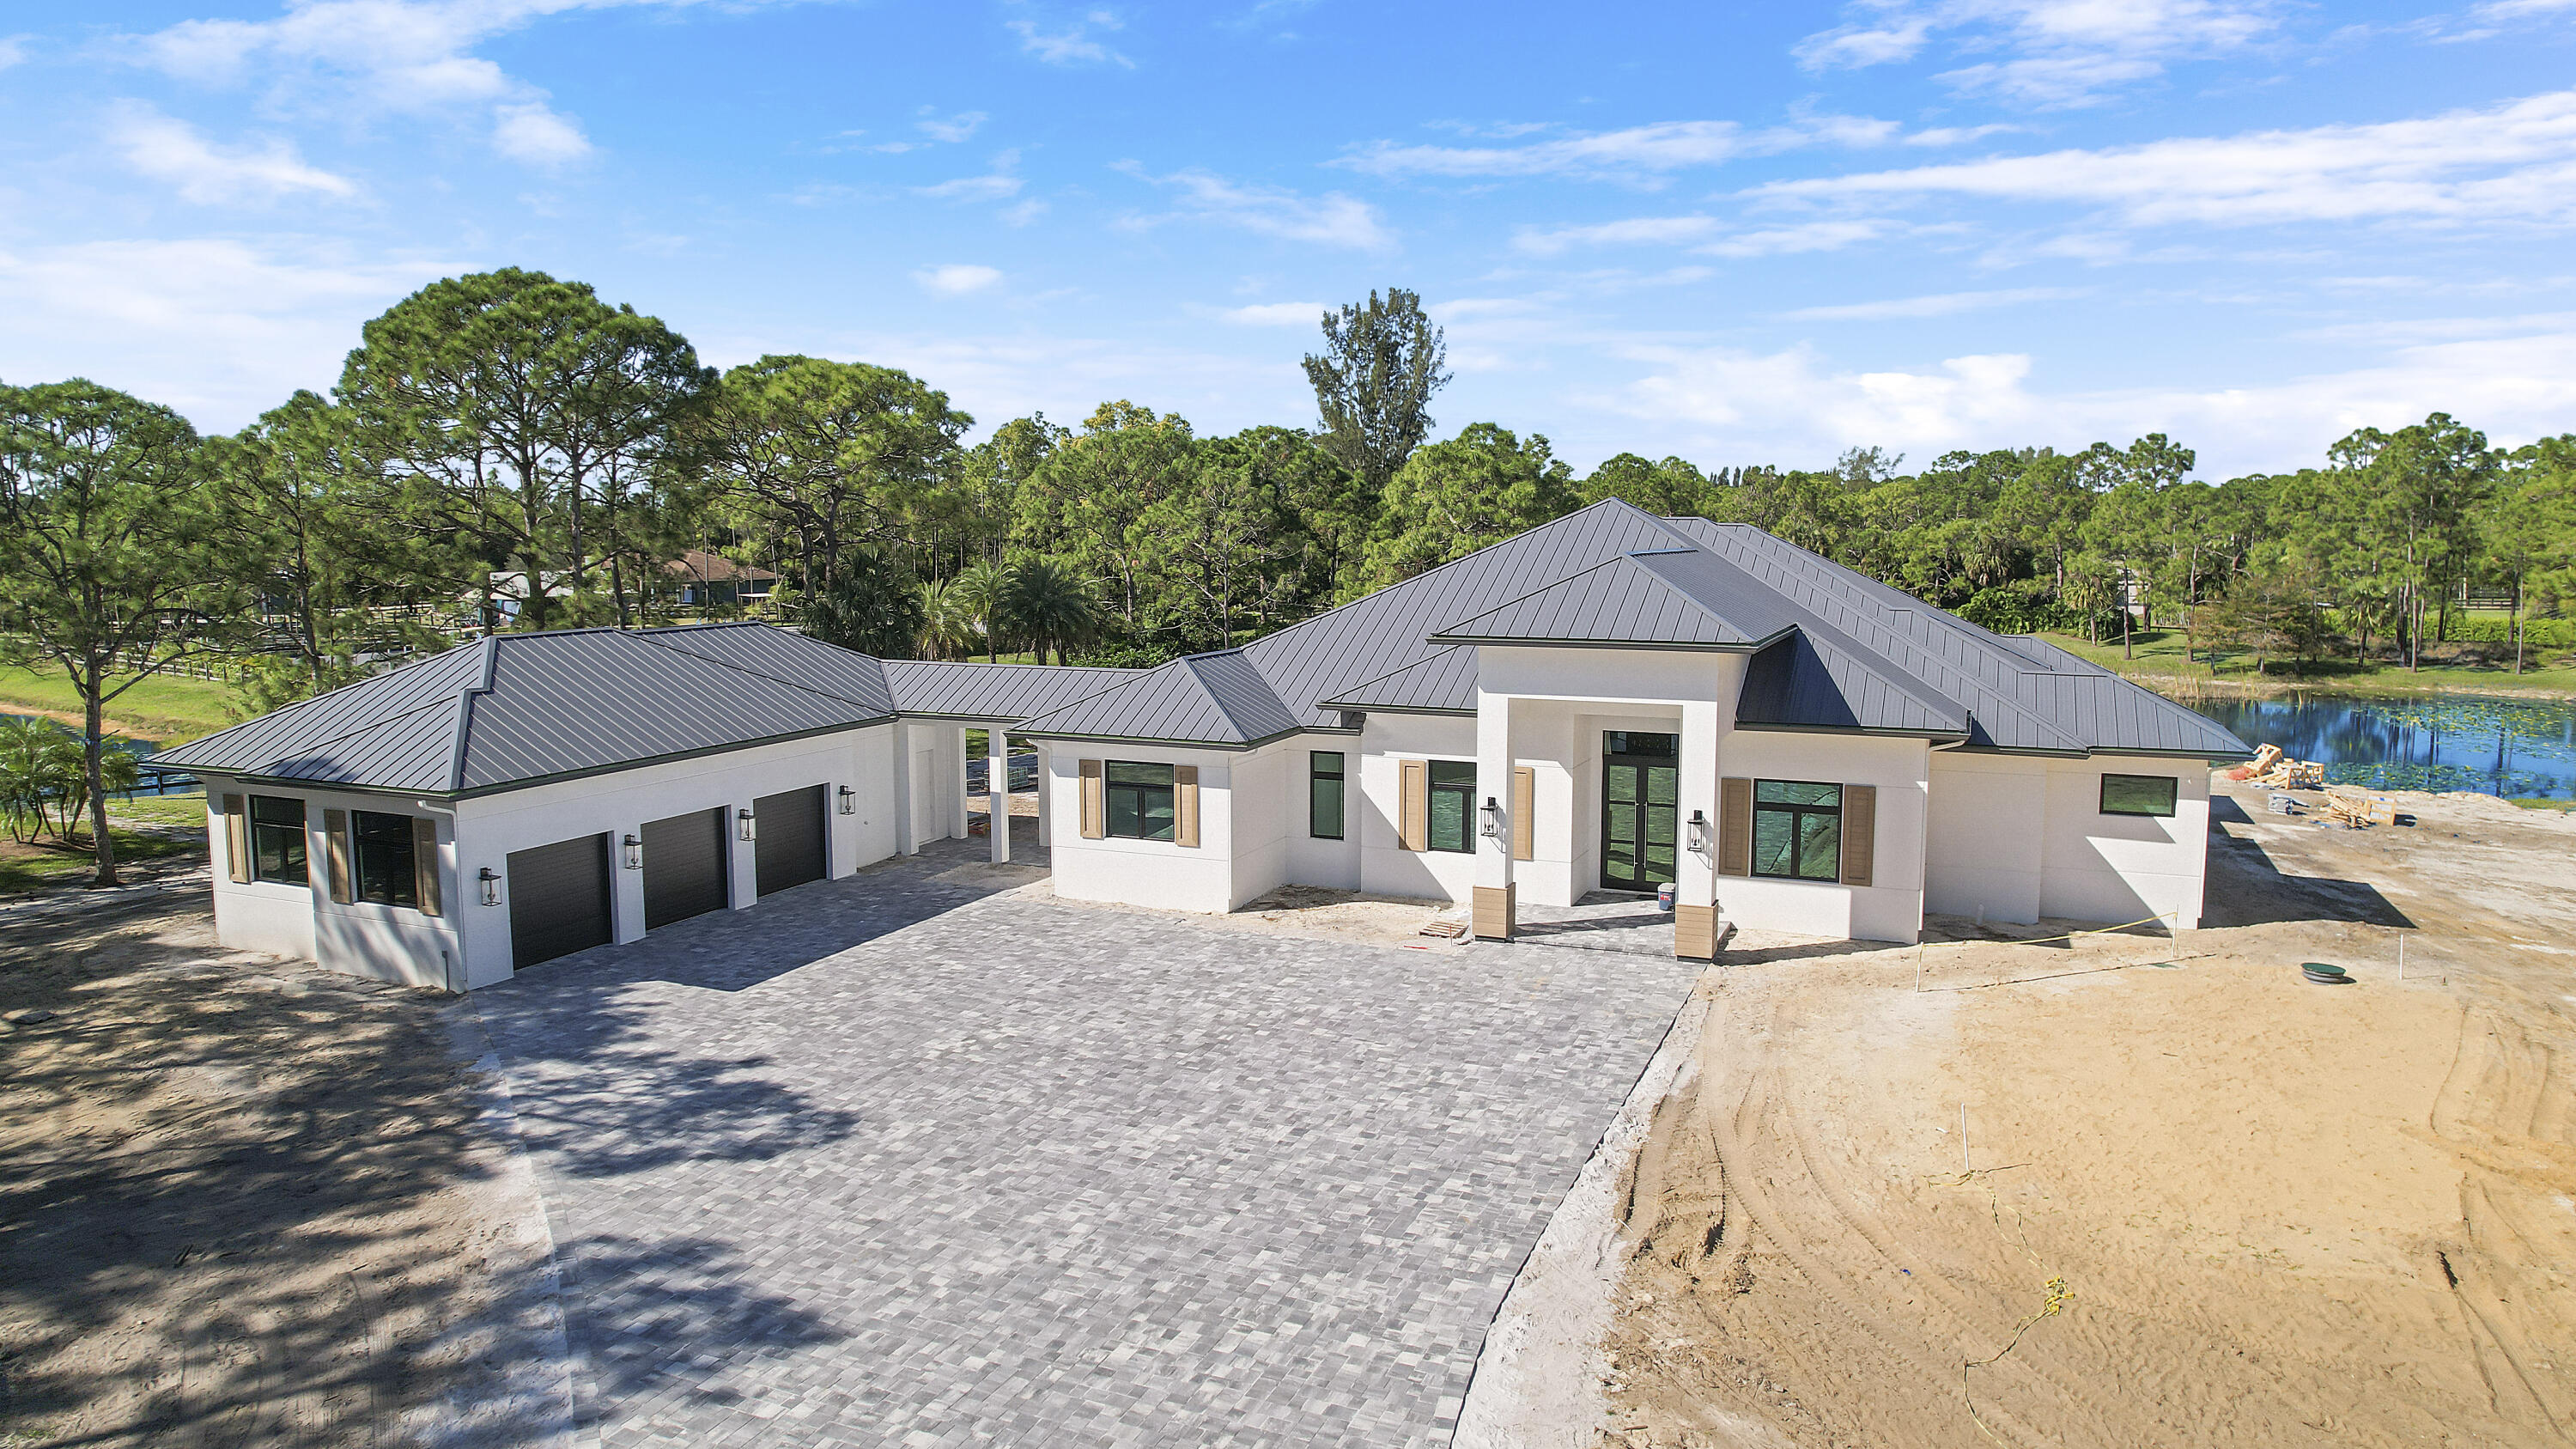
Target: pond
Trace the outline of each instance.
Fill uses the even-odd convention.
[[[2277,697],[2203,699],[2192,706],[2252,744],[2273,743],[2294,758],[2324,762],[2329,783],[2389,789],[2479,792],[2514,798],[2576,798],[2576,700],[2449,695],[2399,699],[2364,698],[2323,693],[2296,693]]]

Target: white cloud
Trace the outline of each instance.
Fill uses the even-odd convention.
[[[503,105],[497,110],[493,141],[496,150],[511,159],[538,166],[557,166],[581,159],[591,153],[591,144],[576,123],[538,102]]]
[[[1667,217],[1647,217],[1547,230],[1523,229],[1514,236],[1515,248],[1534,255],[1553,256],[1579,246],[1643,244],[1674,244],[1698,239],[1718,231],[1722,225],[1712,217],[1694,215]]]
[[[2236,51],[2261,41],[2277,28],[2276,6],[2263,0],[1930,0],[1863,0],[1856,20],[1799,41],[1792,53],[1809,69],[1863,67],[1912,60],[1940,33],[1957,32],[1961,50],[2011,51],[2008,59],[1981,62],[1944,72],[1938,78],[1952,87],[2046,108],[2090,104],[2120,85],[2159,77],[2175,61]]]
[[[1317,325],[1322,315],[1331,309],[1327,304],[1316,302],[1281,302],[1247,305],[1219,311],[1216,315],[1220,320],[1237,325],[1268,327],[1302,326]]]
[[[1869,321],[1930,318],[1995,307],[2047,300],[2062,300],[2087,295],[2082,289],[2036,287],[2028,288],[1944,293],[1860,303],[1813,306],[1785,312],[1779,315],[1791,320],[1824,320]]]
[[[2361,426],[2404,426],[2438,409],[2453,412],[2507,445],[2558,432],[2576,412],[2576,329],[2400,347],[2362,367],[2243,387],[2052,390],[2036,384],[2033,358],[2017,353],[1953,357],[1932,366],[1875,370],[1837,368],[1808,345],[1771,353],[1638,344],[1617,350],[1650,370],[1630,386],[1587,399],[1614,414],[1680,425],[1689,433],[1660,444],[1732,459],[1818,465],[1851,445],[1878,445],[1925,459],[1954,448],[1984,449],[2045,444],[2067,450],[2161,431],[2198,450],[2204,477],[2315,466],[2329,443]]]
[[[1332,164],[1383,177],[1422,176],[1454,177],[1569,176],[1653,184],[1675,171],[1719,165],[1741,156],[1765,155],[1817,145],[1872,146],[1898,139],[1902,130],[1895,122],[1843,115],[1802,116],[1785,125],[1749,130],[1732,121],[1673,121],[1512,146],[1456,147],[1375,142],[1356,148]]]
[[[1844,176],[1769,183],[1745,193],[1753,198],[1858,204],[1891,203],[1937,196],[2086,205],[2104,208],[2131,224],[2237,226],[2320,221],[2519,221],[2563,224],[2576,219],[2576,89],[2415,120],[2250,133],[2226,138],[2178,138],[2125,147],[2057,152]]]
[[[2576,11],[2576,0],[2493,0],[2475,7],[2474,12],[2481,20],[2495,21],[2515,20],[2538,16],[2553,16],[2562,12]]]
[[[965,112],[949,118],[927,118],[915,122],[916,128],[935,141],[945,143],[961,143],[972,137],[988,117],[984,112]]]
[[[1094,29],[1116,31],[1124,25],[1112,11],[1093,10],[1080,19],[1051,29],[1034,20],[1022,19],[1007,22],[1008,27],[1020,37],[1022,51],[1050,64],[1065,65],[1103,63],[1132,68],[1135,62],[1092,35]]]
[[[1233,182],[1203,170],[1191,169],[1160,177],[1152,176],[1130,162],[1115,168],[1177,192],[1174,212],[1163,216],[1131,219],[1130,225],[1149,226],[1176,219],[1209,221],[1284,239],[1366,250],[1381,250],[1394,245],[1394,236],[1384,225],[1375,206],[1338,192],[1311,198],[1287,189]]]
[[[1003,151],[994,157],[991,171],[982,175],[956,178],[948,181],[914,188],[915,194],[939,199],[956,200],[1000,200],[1015,196],[1023,187],[1024,181],[1012,173],[1020,154],[1014,149]]]
[[[1041,200],[1031,198],[1019,202],[997,214],[1007,226],[1024,227],[1032,224],[1047,212],[1048,204]]]
[[[0,252],[0,308],[11,324],[0,332],[0,376],[19,382],[82,375],[179,408],[204,429],[229,431],[279,403],[295,388],[328,389],[365,321],[426,283],[470,269],[461,259],[421,256],[386,259],[379,247],[365,260],[291,236],[259,240],[205,239],[102,241]]]
[[[357,187],[345,178],[305,163],[290,142],[272,137],[257,147],[226,149],[213,145],[188,124],[140,103],[124,102],[112,109],[106,137],[133,170],[174,186],[185,200],[202,204],[267,201],[301,193],[348,198]]]
[[[1003,273],[990,266],[971,264],[948,264],[917,270],[912,274],[916,283],[929,292],[944,296],[961,296],[990,289],[1003,281]]]
[[[267,20],[189,20],[121,42],[128,59],[178,78],[208,85],[262,85],[272,106],[285,113],[335,117],[353,112],[428,115],[483,111],[495,149],[513,159],[550,167],[589,152],[577,122],[546,109],[544,92],[472,52],[477,46],[548,16],[574,10],[627,6],[687,7],[703,0],[288,0],[283,14]]]
[[[1827,220],[1739,232],[1696,249],[1706,254],[1742,258],[1829,251],[1883,238],[1897,230],[1892,224],[1876,220]]]
[[[21,63],[27,58],[29,35],[0,37],[0,69],[6,69]]]

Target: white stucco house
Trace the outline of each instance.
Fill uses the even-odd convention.
[[[479,642],[162,754],[207,779],[221,939],[379,976],[465,990],[556,957],[964,834],[964,729],[989,728],[997,782],[1004,730],[1038,747],[1041,833],[1060,895],[1198,912],[1227,912],[1288,883],[1469,903],[1478,938],[1509,939],[1523,904],[1569,906],[1597,891],[1674,891],[1676,954],[1712,956],[1729,922],[1822,936],[1911,942],[1929,913],[2198,926],[2206,855],[2209,765],[2251,753],[2217,724],[2036,639],[1999,636],[1747,526],[1654,517],[1615,500],[1595,505],[1247,645],[1139,671],[878,661],[760,625],[509,635]]]

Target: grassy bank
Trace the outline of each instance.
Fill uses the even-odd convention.
[[[173,676],[157,676],[138,683],[106,705],[109,732],[168,745],[195,739],[233,723],[224,710],[231,699],[231,686],[222,682]],[[46,715],[76,726],[82,721],[82,704],[68,677],[56,670],[0,667],[0,712]]]
[[[2046,634],[2041,638],[2150,688],[2184,697],[2196,691],[2275,693],[2303,689],[2367,696],[2400,697],[2437,693],[2576,697],[2576,662],[2534,653],[2522,675],[2513,674],[2510,663],[2492,664],[2476,646],[2445,645],[2429,650],[2420,671],[2378,661],[2362,666],[2348,657],[2315,662],[2301,675],[2276,659],[2262,676],[2254,673],[2251,651],[2200,645],[2187,663],[2179,630],[2138,630],[2133,660],[2116,640],[2098,647],[2077,636]]]

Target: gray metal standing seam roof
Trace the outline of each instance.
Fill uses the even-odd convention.
[[[973,718],[1001,719],[1133,676],[1134,671],[1001,669],[893,664],[759,623],[644,630],[591,629],[502,635],[471,643],[155,755],[155,763],[252,778],[440,795],[463,795],[890,720],[899,713],[889,674]]]
[[[1736,722],[1754,728],[1886,731],[2009,751],[2243,757],[2248,747],[2214,722],[2048,644],[1997,635],[1749,526],[1655,517],[1608,499],[1239,648],[1188,657],[1147,671],[882,661],[761,624],[577,630],[489,637],[155,755],[155,762],[226,775],[441,795],[469,794],[911,716],[1021,721],[1015,733],[1245,747],[1307,728],[1340,729],[1342,710],[1473,712],[1479,641],[1735,650],[1750,654]]]
[[[1750,526],[1656,517],[1609,499],[1232,651],[1173,662],[1067,710],[1022,722],[1028,735],[1243,745],[1268,737],[1243,723],[1276,705],[1305,728],[1338,727],[1340,709],[1473,712],[1478,642],[1741,650],[1751,652],[1737,723],[1758,728],[1878,731],[1960,741],[1970,747],[2055,753],[2144,752],[2231,759],[2250,751],[2215,722],[2038,640],[2004,638]]]

